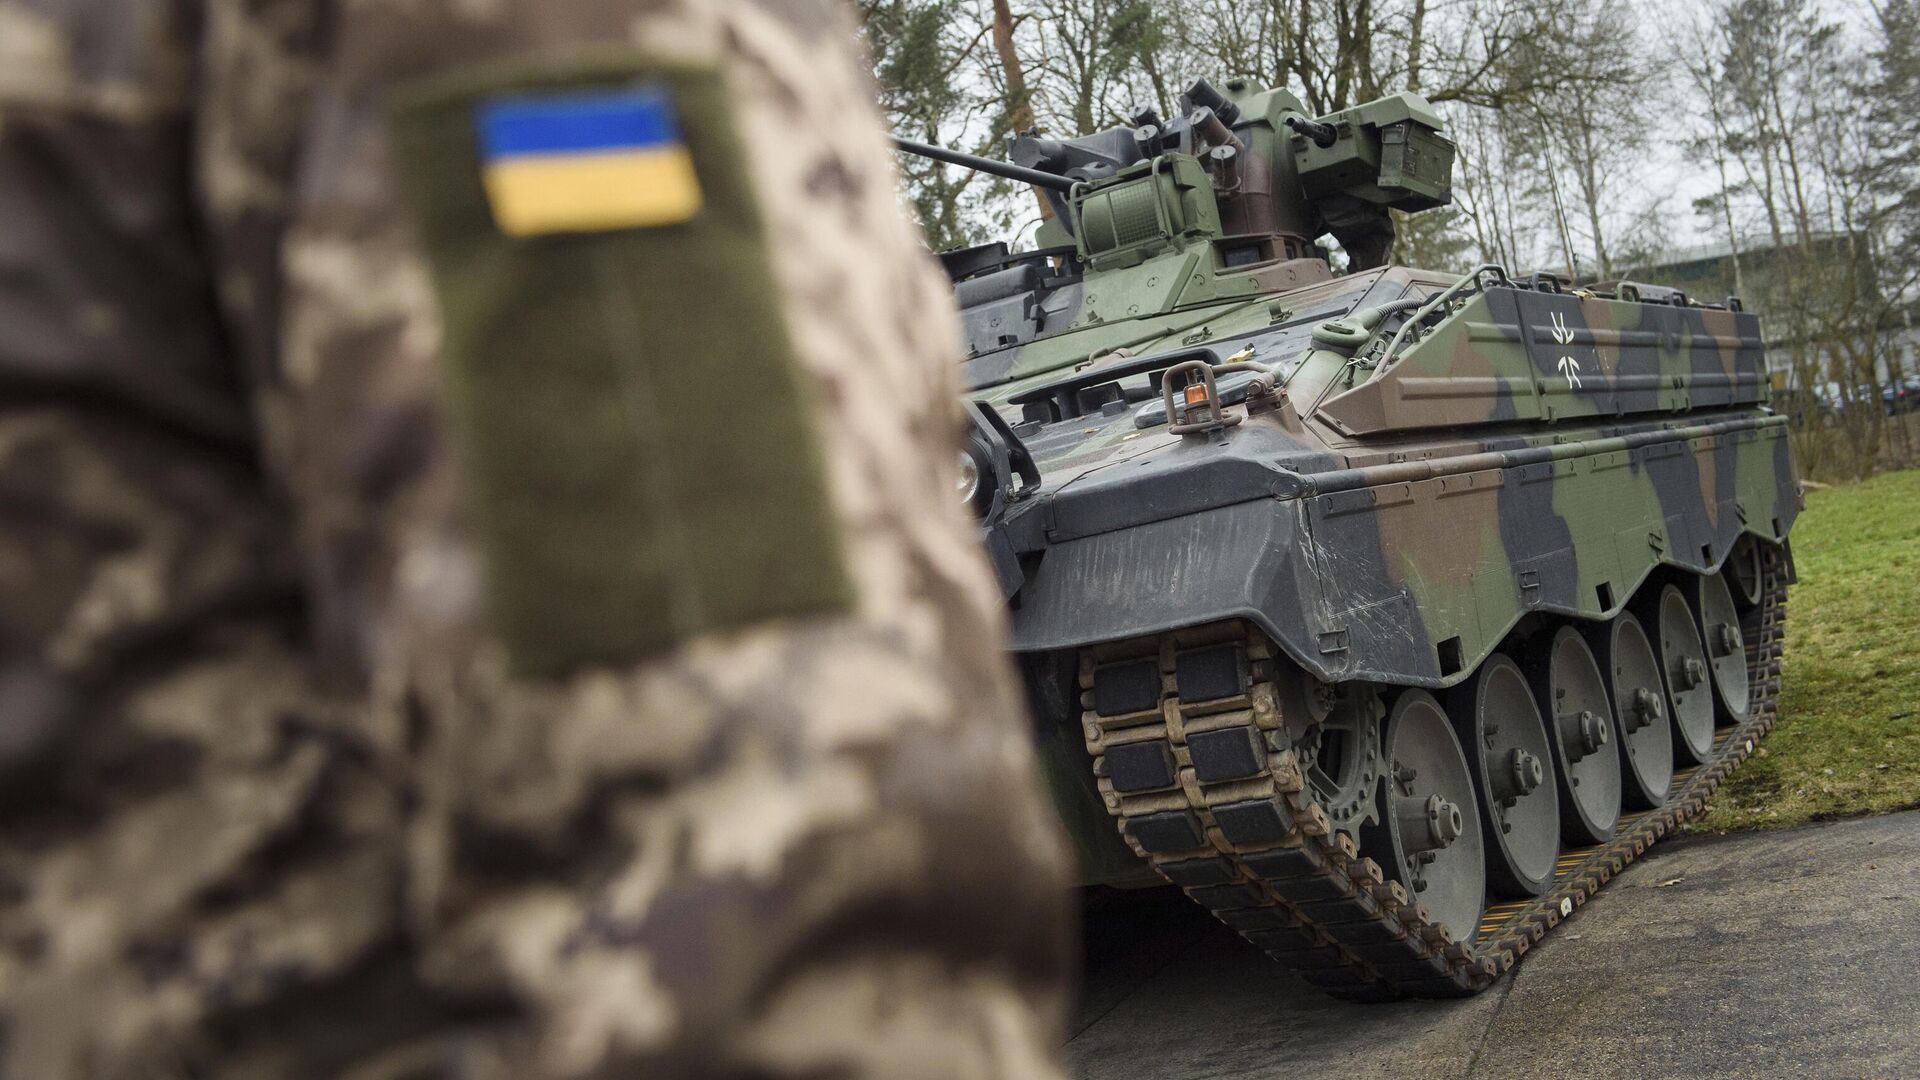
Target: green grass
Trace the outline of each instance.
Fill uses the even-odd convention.
[[[1791,590],[1779,723],[1755,754],[1715,796],[1708,812],[1691,827],[1698,830],[1780,827],[1818,820],[1920,806],[1920,469],[1882,475],[1860,483],[1808,492],[1808,506],[1791,533],[1800,583]]]

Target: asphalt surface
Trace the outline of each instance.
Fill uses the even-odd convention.
[[[1101,896],[1089,903],[1085,990],[1068,1053],[1080,1077],[1136,1080],[1217,1078],[1618,1076],[1623,1077],[1920,1077],[1920,811],[1772,833],[1665,841],[1651,849],[1530,952],[1505,979],[1471,1000],[1366,1006],[1333,1002],[1300,983],[1171,889]]]

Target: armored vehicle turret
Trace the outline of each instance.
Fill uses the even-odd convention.
[[[1449,202],[1453,148],[1434,109],[1408,93],[1313,117],[1287,92],[1239,80],[1191,85],[1171,120],[1140,109],[1127,125],[1070,139],[1014,138],[1007,163],[938,154],[1036,184],[1054,211],[1029,252],[996,244],[945,253],[969,345],[967,489],[1010,609],[1014,646],[1032,694],[1045,766],[1089,883],[1177,885],[1254,943],[1328,992],[1356,999],[1469,993],[1487,985],[1622,866],[1693,813],[1774,722],[1791,528],[1801,504],[1784,418],[1772,411],[1759,320],[1733,299],[1705,304],[1674,290],[1625,282],[1584,287],[1486,264],[1465,275],[1391,265],[1392,210],[1415,212]],[[1337,274],[1314,238],[1335,237],[1349,261]]]

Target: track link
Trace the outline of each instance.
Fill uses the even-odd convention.
[[[1741,616],[1752,696],[1746,720],[1719,731],[1707,763],[1677,772],[1666,801],[1656,810],[1624,815],[1607,843],[1563,852],[1543,896],[1489,906],[1470,941],[1449,934],[1343,832],[1337,831],[1306,785],[1283,716],[1277,675],[1283,661],[1262,634],[1236,621],[1090,648],[1080,658],[1083,733],[1103,800],[1129,846],[1160,874],[1276,960],[1332,996],[1363,1001],[1468,995],[1486,987],[1647,847],[1699,813],[1720,782],[1744,761],[1775,723],[1786,610],[1786,560],[1780,547],[1761,545],[1761,601]]]

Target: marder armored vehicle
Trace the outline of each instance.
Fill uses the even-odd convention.
[[[1687,820],[1773,723],[1798,486],[1783,417],[1772,410],[1759,321],[1734,299],[1705,304],[1671,289],[1621,282],[1583,288],[1486,264],[1465,275],[1390,265],[1393,209],[1415,212],[1449,202],[1453,148],[1429,104],[1405,93],[1314,118],[1285,90],[1195,81],[1171,121],[1140,109],[1128,125],[1067,140],[1017,137],[1005,163],[902,142],[902,147],[1033,183],[1053,210],[1032,251],[996,244],[944,253],[965,324],[971,433],[962,492],[979,512],[1041,728],[1042,758],[1089,884],[1172,883],[1312,984],[1356,1000],[1469,993],[1488,985],[1646,846]],[[1311,239],[1330,232],[1351,260],[1339,275]]]

